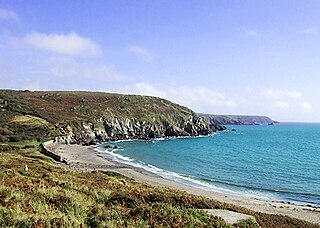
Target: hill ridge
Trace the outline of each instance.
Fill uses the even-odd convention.
[[[218,129],[218,125],[212,125],[207,123],[193,111],[187,108],[164,99],[149,96],[135,95],[126,95],[100,92],[78,91],[28,91],[0,90],[0,106],[1,134],[0,141],[17,141],[35,138],[41,140],[54,139],[60,142],[69,143],[86,144],[94,144],[102,141],[126,139],[146,139],[162,137],[191,136],[206,135],[210,134]],[[28,124],[28,121],[18,121],[28,119],[33,121],[37,120],[37,124]]]
[[[266,124],[272,125],[279,122],[273,120],[270,118],[266,116],[254,115],[224,115],[210,114],[198,113],[198,115],[204,119],[207,123],[211,124],[232,125],[264,125],[262,124],[268,125]]]

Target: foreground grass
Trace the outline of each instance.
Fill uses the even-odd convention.
[[[261,227],[317,227],[309,223],[287,217],[257,213],[233,206],[214,201],[206,198],[164,188],[156,187],[141,183],[112,172],[96,172],[88,173],[67,171],[56,166],[53,161],[40,153],[37,142],[27,142],[29,143],[10,144],[10,148],[0,154],[0,227],[137,227],[233,227],[220,219],[206,214],[197,209],[213,208],[229,209],[254,215]],[[256,223],[252,221],[242,221],[234,227],[257,227]],[[29,167],[28,172],[23,171],[25,164]],[[3,144],[0,148],[6,148]]]

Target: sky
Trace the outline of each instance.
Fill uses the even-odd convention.
[[[277,121],[320,122],[320,0],[267,0],[263,1],[235,0],[186,0],[141,0],[137,1],[125,0],[97,0],[93,1],[63,0],[50,1],[46,0],[0,0],[0,89],[57,90],[84,90],[149,95],[165,98],[190,108],[197,112],[222,114],[266,115]]]

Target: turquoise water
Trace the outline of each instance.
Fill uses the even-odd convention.
[[[320,124],[281,124],[272,126],[228,126],[229,129],[235,128],[237,130],[218,133],[212,136],[204,137],[166,139],[147,141],[132,141],[112,142],[120,148],[107,151],[100,146],[101,154],[108,158],[145,169],[155,174],[174,181],[203,189],[236,195],[240,195],[265,199],[292,202],[300,204],[320,206]]]

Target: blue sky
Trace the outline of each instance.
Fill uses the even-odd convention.
[[[40,90],[83,90],[142,94],[162,97],[189,107],[198,112],[221,114],[242,114],[265,115],[280,121],[299,121],[320,122],[320,32],[320,1],[294,1],[265,1],[171,1],[132,1],[126,0],[102,1],[21,1],[0,1],[0,88]]]

